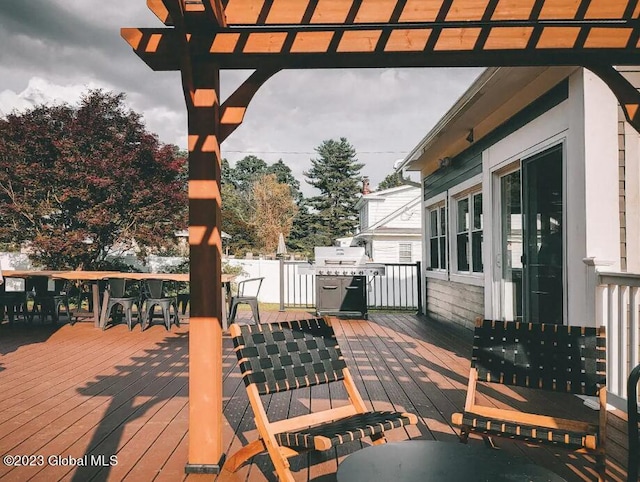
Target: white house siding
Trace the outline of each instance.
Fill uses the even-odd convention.
[[[406,237],[401,238],[383,239],[378,239],[374,237],[372,243],[372,257],[374,262],[379,263],[399,263],[399,249],[401,243],[410,243],[412,247],[412,262],[414,263],[422,260],[422,242],[418,240],[411,241],[406,239]]]
[[[625,120],[621,108],[619,114],[619,130],[620,170],[619,174],[620,190],[621,253],[621,269],[631,273],[640,273],[640,134]],[[626,66],[617,68],[636,88],[640,89],[640,68],[636,66]]]
[[[431,317],[437,320],[447,322],[451,322],[472,330],[474,327],[475,318],[484,316],[484,287],[429,278],[426,281],[426,313]]]
[[[371,226],[378,222],[410,202],[416,197],[417,188],[409,186],[402,186],[397,188],[393,188],[384,192],[384,194],[379,194],[375,193],[368,198],[364,198],[368,207],[368,221],[367,226]]]
[[[584,259],[590,257],[617,269],[620,263],[618,142],[617,103],[614,96],[605,84],[589,71],[579,70],[569,78],[569,99],[545,113],[491,147],[483,155],[483,190],[487,226],[498,225],[491,207],[498,205],[492,194],[495,173],[510,163],[519,161],[560,143],[564,145],[565,171],[565,216],[566,250],[565,254],[566,280],[566,320],[569,325],[592,325],[596,319],[584,301],[589,292]],[[493,287],[485,292],[486,317],[499,317],[499,302],[498,297],[499,269],[493,261],[499,257],[498,244],[491,239],[497,234],[487,230],[485,258],[485,267],[494,266],[485,272],[485,285]]]

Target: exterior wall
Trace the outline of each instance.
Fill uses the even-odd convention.
[[[620,158],[621,162],[619,175],[620,189],[621,252],[621,262],[625,263],[621,268],[631,273],[640,273],[640,134],[626,122],[620,108],[619,113],[619,120]],[[640,66],[626,66],[617,68],[636,88],[640,88]]]
[[[374,193],[370,199],[363,198],[366,206],[367,204],[367,217],[368,221],[367,226],[371,226],[388,216],[412,201],[416,196],[420,189],[409,186],[393,188],[384,194]]]
[[[596,262],[617,269],[620,259],[617,102],[607,86],[588,71],[580,70],[569,78],[569,96],[567,100],[539,117],[493,146],[484,153],[484,191],[490,193],[494,187],[495,173],[506,166],[519,161],[560,143],[564,145],[565,170],[564,195],[565,215],[565,318],[569,325],[594,325],[596,316],[584,300],[593,296],[589,289],[584,258],[595,258]],[[491,240],[485,260],[485,266],[493,265],[494,269],[486,272],[486,286],[492,287],[485,292],[486,316],[491,317],[499,316],[500,272],[495,260],[500,259],[499,242]],[[498,226],[499,200],[489,195],[485,197],[486,212],[492,219],[486,219],[487,225]],[[496,236],[500,231],[494,227],[492,234]]]
[[[618,112],[618,152],[619,174],[619,200],[620,198],[619,209],[620,237],[620,267],[622,271],[627,271],[627,260],[626,247],[627,243],[626,230],[626,196],[625,173],[626,156],[625,137],[625,120],[621,109],[619,107]]]
[[[624,170],[621,169],[620,176],[621,189],[624,193],[624,206],[621,199],[621,220],[624,220],[625,235],[624,252],[625,270],[631,273],[640,273],[640,134],[628,123],[624,122],[623,138],[624,142]]]
[[[426,283],[426,296],[425,311],[427,315],[437,320],[454,323],[469,329],[473,330],[476,317],[480,317],[484,316],[484,287],[471,285],[434,279],[428,279]]]
[[[637,193],[630,193],[629,184],[639,185],[638,150],[638,135],[625,130],[624,147],[620,147],[618,109],[617,102],[607,85],[587,70],[581,69],[487,136],[452,160],[452,164],[457,170],[439,170],[423,179],[425,206],[433,199],[448,198],[451,190],[473,175],[475,169],[482,173],[484,228],[483,262],[484,268],[484,288],[460,282],[450,272],[426,273],[426,311],[435,317],[462,324],[464,319],[473,322],[473,312],[481,307],[478,315],[491,318],[500,318],[501,275],[500,204],[497,187],[500,174],[520,167],[521,161],[558,145],[562,146],[565,166],[564,177],[565,319],[569,325],[595,325],[594,308],[584,300],[594,297],[588,284],[586,258],[593,258],[598,266],[611,270],[619,269],[623,252],[629,265],[631,257],[640,264],[640,240],[637,246],[630,247],[640,236],[635,235],[631,243],[629,230],[640,234]],[[624,169],[619,169],[620,150],[624,151]],[[635,210],[634,220],[630,221],[629,212]],[[633,167],[629,169],[629,156],[633,157]],[[474,161],[479,157],[482,163],[478,168]],[[474,299],[472,293],[482,296],[482,300]],[[473,300],[473,308],[466,304],[468,299]],[[620,227],[620,218],[624,221],[624,231]],[[624,199],[619,196],[624,187]],[[426,234],[426,220],[422,230]],[[619,182],[625,178],[625,186]]]
[[[402,186],[371,194],[360,199],[360,220],[367,218],[367,223],[356,238],[355,242],[365,246],[366,251],[372,261],[382,263],[399,263],[399,243],[412,243],[412,262],[420,261],[422,257],[422,240],[420,236],[421,222],[421,211],[419,202],[420,188],[411,186]]]
[[[400,243],[411,243],[412,247],[412,264],[418,261],[422,261],[422,243],[421,239],[409,239],[406,237],[399,237],[378,239],[374,236],[372,240],[372,261],[378,263],[399,263],[399,247]]]

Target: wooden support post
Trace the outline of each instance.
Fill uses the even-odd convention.
[[[215,64],[192,62],[190,76],[182,74],[188,113],[189,181],[190,302],[189,365],[189,447],[188,462],[185,468],[186,473],[219,473],[224,461],[222,446],[222,328],[221,324],[223,303],[221,296],[221,199],[220,193],[221,171],[221,161],[219,143],[219,69]]]

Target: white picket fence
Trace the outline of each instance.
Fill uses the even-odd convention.
[[[624,408],[624,401],[627,397],[626,384],[630,371],[640,363],[640,275],[625,273],[612,273],[600,272],[596,289],[596,324],[606,326],[607,338],[607,388],[613,399],[615,405]]]

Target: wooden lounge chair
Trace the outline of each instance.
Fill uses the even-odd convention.
[[[294,481],[287,459],[305,450],[327,450],[340,444],[368,437],[376,444],[385,443],[384,431],[417,423],[417,416],[408,413],[368,411],[355,385],[343,358],[333,330],[327,317],[270,324],[245,325],[231,324],[230,331],[259,434],[259,439],[242,448],[229,458],[224,465],[224,471],[233,472],[251,457],[265,451],[269,453],[280,481]],[[283,420],[269,421],[260,396],[272,393],[340,381],[344,382],[350,403],[340,407]]]
[[[461,441],[466,443],[470,433],[481,434],[490,444],[490,436],[499,436],[522,441],[538,443],[548,443],[595,455],[599,480],[604,480],[605,464],[606,392],[606,341],[604,328],[570,327],[560,325],[478,320],[475,331],[467,396],[463,413],[452,414],[452,423],[461,427]],[[477,384],[483,382],[599,397],[599,424],[593,425],[582,421],[565,419],[513,410],[495,408],[476,404]]]

